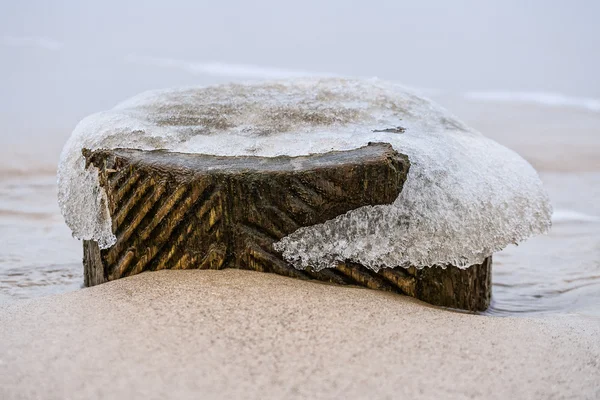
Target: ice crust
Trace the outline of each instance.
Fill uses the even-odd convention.
[[[141,94],[107,111],[91,115],[80,122],[64,147],[58,171],[59,203],[64,217],[76,238],[97,240],[101,248],[109,248],[115,241],[104,191],[100,188],[94,167],[87,169],[80,150],[105,148],[165,149],[172,151],[221,155],[295,156],[358,148],[372,142],[388,142],[399,152],[408,155],[411,165],[404,189],[393,204],[362,207],[318,225],[301,228],[276,243],[275,248],[299,270],[310,266],[318,270],[346,260],[360,263],[376,271],[383,267],[449,265],[464,267],[482,262],[484,258],[512,243],[517,243],[534,234],[544,233],[550,228],[551,205],[536,171],[517,154],[464,125],[442,108],[396,84],[373,79],[365,80],[328,78],[294,80],[153,91]]]

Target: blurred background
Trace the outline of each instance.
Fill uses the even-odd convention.
[[[556,207],[552,234],[510,248],[495,257],[493,314],[520,314],[571,313],[600,317],[600,128],[600,29],[598,22],[600,3],[592,0],[554,1],[474,1],[465,0],[385,1],[196,1],[81,1],[4,1],[0,5],[0,302],[77,289],[81,286],[81,243],[71,238],[56,205],[55,171],[61,148],[78,121],[88,114],[106,109],[145,89],[315,75],[374,77],[399,82],[445,106],[468,124],[521,154],[538,169]]]

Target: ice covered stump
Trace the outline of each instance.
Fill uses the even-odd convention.
[[[402,190],[392,202],[366,204],[325,220],[288,232],[273,244],[273,250],[298,271],[323,271],[343,265],[356,265],[379,274],[398,267],[415,268],[450,265],[465,268],[472,265],[485,265],[492,253],[535,234],[546,232],[550,225],[551,206],[537,174],[530,165],[515,153],[467,127],[439,107],[397,85],[376,80],[326,79],[302,80],[226,85],[203,88],[175,89],[144,93],[109,110],[88,117],[78,125],[64,148],[58,172],[60,206],[66,221],[76,237],[97,243],[97,251],[110,251],[118,241],[115,210],[111,210],[107,187],[100,184],[99,173],[111,173],[110,168],[93,162],[87,166],[82,151],[111,150],[122,148],[223,156],[292,157],[357,149],[371,142],[388,143],[399,153],[408,156],[411,166]],[[197,234],[192,229],[187,235]]]
[[[64,149],[59,168],[59,204],[73,235],[85,240],[85,284],[90,285],[148,270],[167,268],[248,268],[401,292],[436,304],[474,310],[484,309],[489,305],[491,253],[549,228],[551,208],[536,172],[518,155],[466,127],[443,110],[399,86],[375,80],[321,79],[167,90],[142,94],[112,109],[89,117],[80,122]],[[385,172],[389,158],[380,156],[388,150],[402,156],[411,169],[399,179]],[[370,143],[389,143],[387,150],[364,157]],[[325,172],[322,161],[343,153]],[[312,179],[297,180],[299,175],[308,173]]]
[[[154,91],[137,96],[110,110],[87,117],[76,128],[64,149],[59,168],[59,202],[66,221],[78,238],[96,240],[103,249],[115,243],[104,190],[100,189],[96,169],[86,167],[81,149],[108,149],[123,147],[148,150],[157,149],[228,156],[246,155],[267,156],[287,155],[294,156],[358,148],[370,142],[387,142],[402,154],[408,155],[412,166],[403,191],[392,205],[360,208],[322,224],[301,229],[280,241],[276,246],[295,267],[302,269],[309,265],[316,269],[331,267],[338,261],[348,260],[362,264],[376,271],[383,267],[447,265],[467,266],[480,263],[492,253],[535,234],[546,232],[550,225],[551,208],[548,198],[534,169],[515,153],[467,127],[439,107],[397,85],[376,80],[318,79]]]

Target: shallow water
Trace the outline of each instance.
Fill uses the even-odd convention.
[[[571,313],[600,316],[600,218],[600,204],[594,201],[600,194],[600,173],[584,173],[575,176],[571,173],[542,173],[542,178],[546,187],[550,194],[555,211],[552,231],[547,235],[535,237],[517,246],[511,246],[494,256],[493,271],[493,303],[488,313],[493,315]]]
[[[11,178],[0,178],[0,241],[2,245],[0,252],[0,302],[35,297],[79,289],[82,284],[81,245],[78,240],[72,238],[69,229],[64,223],[56,201],[56,178],[51,175],[27,175]]]
[[[600,171],[592,154],[600,154],[600,113],[589,112],[584,115],[567,108],[562,109],[474,103],[444,97],[439,100],[476,128],[521,153],[538,169],[555,209],[554,224],[550,234],[533,238],[517,246],[512,246],[494,255],[493,274],[493,301],[487,315],[541,315],[572,314],[600,319],[600,201]],[[75,290],[82,287],[82,247],[80,242],[72,237],[61,216],[56,201],[56,178],[48,170],[48,165],[36,165],[29,158],[24,165],[12,163],[12,172],[0,172],[0,302],[9,302]],[[557,132],[557,121],[570,126],[568,147]],[[539,118],[551,112],[552,118]],[[503,122],[493,124],[489,120]]]

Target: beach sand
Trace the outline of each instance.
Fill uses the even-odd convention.
[[[360,288],[342,287],[287,278],[271,274],[234,270],[212,271],[156,271],[69,293],[0,305],[0,399],[39,399],[278,398],[396,398],[406,396],[417,398],[600,398],[600,324],[597,319],[572,319],[567,315],[546,319],[479,316],[435,308],[405,296]]]

